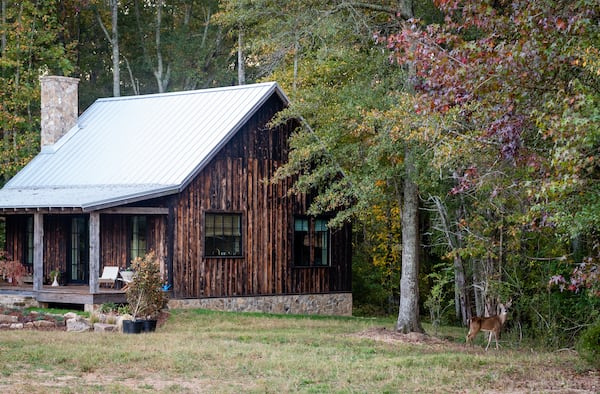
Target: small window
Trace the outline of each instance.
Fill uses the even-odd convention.
[[[234,256],[238,257],[242,255],[242,235],[241,231],[242,223],[242,218],[241,214],[229,214],[205,213],[204,235],[205,245],[205,256],[209,257]]]
[[[131,261],[138,257],[143,257],[147,252],[147,220],[146,216],[131,216],[131,228],[130,249],[130,253]]]
[[[294,225],[294,266],[329,266],[329,231],[327,227],[327,219],[295,218]]]
[[[33,216],[28,216],[26,220],[25,237],[25,260],[24,265],[31,269],[33,266],[34,244],[34,237],[33,220]]]

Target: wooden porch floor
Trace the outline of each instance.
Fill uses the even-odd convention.
[[[0,295],[11,295],[31,297],[42,303],[55,303],[84,305],[89,304],[99,304],[111,302],[114,303],[127,303],[126,294],[122,290],[102,287],[98,293],[90,293],[90,288],[86,285],[73,285],[53,287],[45,285],[40,291],[34,291],[32,285],[13,286],[5,282],[0,282]]]

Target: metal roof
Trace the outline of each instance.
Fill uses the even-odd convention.
[[[235,134],[274,92],[287,104],[288,99],[275,82],[221,88],[148,95],[99,99],[79,117],[77,125],[53,145],[42,148],[40,153],[0,190],[0,209],[37,208],[80,208],[88,211],[179,192],[214,156]]]

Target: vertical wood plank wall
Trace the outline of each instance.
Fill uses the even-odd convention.
[[[128,267],[131,263],[129,244],[129,239],[131,232],[130,225],[131,215],[111,214],[101,215],[101,268],[105,266],[118,266],[122,269]],[[167,253],[166,241],[166,228],[167,218],[163,215],[147,215],[147,249],[155,251],[161,263],[161,271],[164,272]]]
[[[351,291],[350,235],[348,227],[332,234],[331,243],[336,249],[332,250],[332,263],[330,267],[293,268],[293,215],[305,213],[307,203],[287,194],[289,180],[274,184],[265,182],[287,158],[288,149],[287,139],[298,123],[291,123],[271,129],[264,127],[275,113],[283,108],[279,99],[274,96],[263,107],[192,182],[180,195],[176,210],[176,219],[174,257],[174,296],[181,298],[219,297],[242,295],[291,294],[302,293],[322,293],[334,291]],[[243,226],[243,257],[204,257],[202,229],[205,212],[236,212],[242,214]]]

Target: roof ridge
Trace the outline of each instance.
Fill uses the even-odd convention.
[[[152,93],[136,95],[113,97],[98,98],[96,102],[118,101],[127,100],[133,100],[166,97],[184,95],[216,93],[222,91],[240,90],[242,89],[257,88],[265,86],[276,86],[278,82],[272,81],[266,82],[242,85],[235,85],[201,89],[176,91],[159,93]]]

